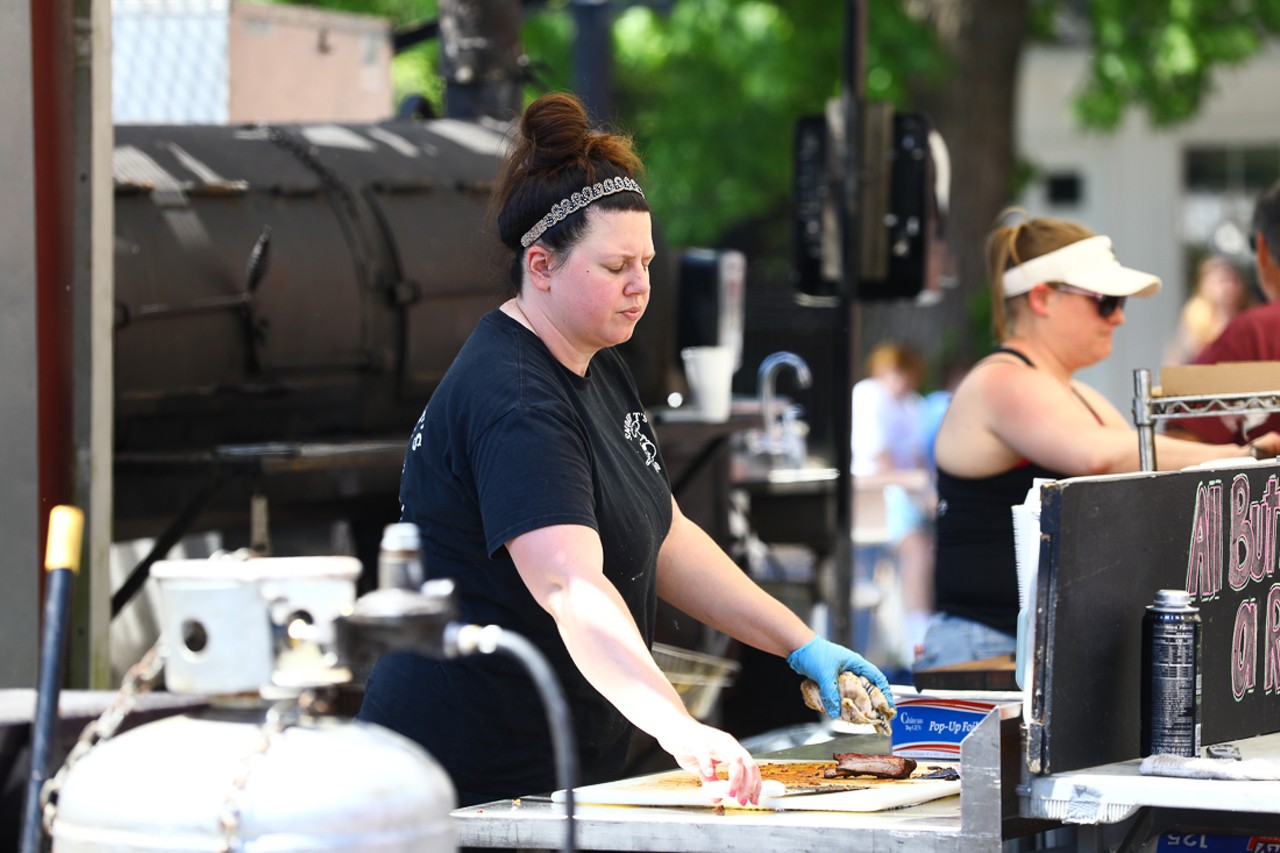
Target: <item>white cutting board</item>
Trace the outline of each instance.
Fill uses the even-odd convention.
[[[935,779],[880,780],[868,778],[857,782],[868,786],[860,789],[820,794],[795,795],[761,799],[758,806],[739,806],[735,800],[721,802],[727,808],[861,812],[871,812],[904,807],[959,794],[961,789],[960,781]],[[575,804],[632,805],[677,807],[713,807],[717,805],[708,794],[696,787],[661,787],[661,780],[688,777],[686,772],[678,770],[576,788]],[[553,802],[564,803],[565,791],[559,790],[552,793]],[[954,762],[930,761],[929,766],[953,766]]]

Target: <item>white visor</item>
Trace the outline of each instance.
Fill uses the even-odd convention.
[[[1160,290],[1161,282],[1159,278],[1151,274],[1124,267],[1115,259],[1110,238],[1101,234],[1075,242],[1006,270],[1003,274],[1003,287],[1006,298],[1025,294],[1039,283],[1065,283],[1107,296],[1151,296]]]

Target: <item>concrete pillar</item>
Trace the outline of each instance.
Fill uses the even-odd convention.
[[[0,606],[0,688],[35,686],[39,617],[39,536],[37,414],[35,194],[32,95],[31,8],[25,0],[0,4],[0,109],[7,118],[0,125],[0,186],[5,187],[6,204],[0,205],[0,366],[0,483],[0,542],[5,543],[0,565],[0,587],[5,590]]]

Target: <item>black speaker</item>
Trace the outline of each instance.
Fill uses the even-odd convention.
[[[792,204],[792,241],[795,287],[802,294],[814,297],[836,297],[841,285],[837,213],[833,175],[836,166],[830,160],[834,148],[826,117],[822,115],[800,117],[794,129]]]
[[[834,297],[841,294],[844,239],[856,240],[857,271],[850,284],[852,297],[860,301],[916,299],[925,291],[937,294],[943,265],[941,235],[945,209],[947,169],[944,144],[923,113],[897,112],[884,102],[860,105],[857,189],[857,205],[848,235],[840,233],[838,176],[847,160],[842,149],[843,119],[837,107],[824,116],[804,116],[795,125],[792,230],[795,285],[800,294],[811,297]]]
[[[883,206],[870,203],[872,196],[864,193],[865,204],[861,213],[867,219],[862,233],[867,241],[860,246],[860,258],[879,257],[878,269],[863,263],[855,294],[856,298],[863,301],[914,299],[928,286],[929,256],[933,242],[940,236],[940,224],[936,195],[936,173],[930,139],[933,127],[922,113],[894,113],[892,143],[885,152],[865,151],[865,157],[882,156],[878,162],[864,159],[864,167],[870,176],[878,170],[888,170],[889,182],[887,203]]]

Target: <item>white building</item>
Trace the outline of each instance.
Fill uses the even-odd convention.
[[[295,6],[244,3],[233,0],[112,0],[112,114],[116,124],[222,124],[325,121],[371,122],[387,118],[393,113],[391,24],[388,19]]]
[[[1085,81],[1089,57],[1083,49],[1036,47],[1025,55],[1018,96],[1017,150],[1039,170],[1040,178],[1028,189],[1023,202],[1031,213],[1073,220],[1112,237],[1121,262],[1161,276],[1165,286],[1155,298],[1131,301],[1111,359],[1079,375],[1102,392],[1125,414],[1132,410],[1134,368],[1150,368],[1158,385],[1158,369],[1194,276],[1194,258],[1210,250],[1230,255],[1252,276],[1252,261],[1247,238],[1255,195],[1280,178],[1280,114],[1273,105],[1280,79],[1280,45],[1274,45],[1245,65],[1216,72],[1214,88],[1193,120],[1167,129],[1152,128],[1144,111],[1132,109],[1117,132],[1082,131],[1072,112],[1072,100]]]

